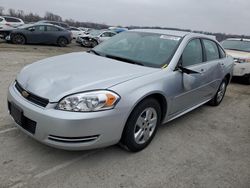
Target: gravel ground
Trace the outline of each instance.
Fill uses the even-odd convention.
[[[25,65],[44,58],[74,51],[81,51],[86,50],[74,44],[66,48],[60,48],[52,46],[39,46],[33,45],[17,46],[0,42],[0,167],[0,188],[9,187],[36,187],[40,188],[51,187],[65,188],[70,187],[105,187],[109,188],[122,187],[143,187],[147,188],[170,187],[226,187],[249,188],[250,182],[250,86],[234,83],[230,84],[224,100],[219,107],[212,107],[205,105],[180,118],[160,127],[155,138],[148,148],[138,153],[132,154],[123,150],[116,146],[90,151],[69,152],[52,148],[39,143],[16,129],[6,110],[6,94],[8,85],[12,81],[19,70]]]

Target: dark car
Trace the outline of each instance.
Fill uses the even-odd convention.
[[[55,21],[43,20],[40,21],[36,23],[41,23],[39,24],[44,23],[46,23],[56,25],[62,27],[66,29],[70,29],[70,27],[67,23]]]
[[[72,37],[72,33],[69,31],[61,27],[55,25],[47,24],[34,24],[32,25],[31,25],[20,27],[12,31],[7,39],[8,40],[15,44],[27,44],[25,43],[34,44],[55,44],[61,47],[63,47],[70,43],[71,43]]]

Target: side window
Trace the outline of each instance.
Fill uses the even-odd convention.
[[[182,57],[182,66],[185,67],[192,65],[199,64],[203,62],[202,47],[200,40],[201,39],[194,39],[188,43],[183,52]]]
[[[226,56],[226,54],[224,50],[219,46],[217,47],[219,47],[220,57],[221,58],[225,58]]]
[[[109,33],[107,32],[106,32],[102,34],[101,37],[109,37]]]
[[[112,37],[117,34],[113,33],[111,33],[110,31],[109,36]]]
[[[211,61],[214,60],[219,59],[219,51],[216,43],[210,40],[203,39],[203,41],[205,49],[207,60],[207,61]]]
[[[42,26],[37,26],[35,27],[35,31],[42,31],[40,32],[45,31],[45,26],[44,26],[40,25]]]
[[[6,17],[5,20],[8,22],[18,22],[16,23],[20,22],[20,20],[13,18]]]
[[[47,31],[58,31],[60,30],[56,27],[51,26],[47,26]]]
[[[3,18],[0,18],[0,22],[4,21],[3,20]]]

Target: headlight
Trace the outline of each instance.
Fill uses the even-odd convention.
[[[104,110],[112,109],[113,108],[120,98],[118,95],[113,92],[104,90],[102,91],[97,91],[81,93],[71,95],[66,97],[59,101],[58,105],[57,105],[56,109],[68,111],[81,112],[88,112]]]

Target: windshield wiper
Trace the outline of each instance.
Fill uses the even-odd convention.
[[[125,58],[111,55],[106,55],[105,57],[117,60],[129,63],[143,66],[145,65],[137,61]]]
[[[101,56],[101,54],[100,54],[96,51],[92,49],[91,49],[86,52],[90,53],[91,52],[95,54],[96,55]]]

